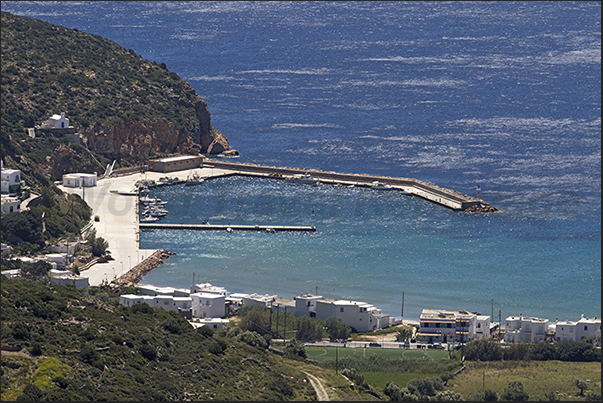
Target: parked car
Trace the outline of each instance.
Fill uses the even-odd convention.
[[[381,344],[376,342],[370,342],[369,345],[369,347],[381,347]]]

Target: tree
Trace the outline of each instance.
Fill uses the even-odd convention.
[[[481,339],[477,339],[470,342],[465,346],[465,359],[472,361],[501,361],[503,354],[502,349],[499,344],[493,341]]]
[[[298,318],[297,322],[297,326],[296,339],[300,341],[314,341],[322,339],[322,325],[314,319],[304,316]]]
[[[588,384],[585,380],[581,379],[575,379],[574,384],[580,391],[579,396],[584,396],[584,392],[587,388],[588,390]]]
[[[92,229],[86,237],[87,243],[91,246],[92,250],[92,254],[97,257],[105,254],[108,247],[108,242],[104,238],[100,237],[96,237],[96,230]]]
[[[330,317],[325,320],[325,325],[330,341],[343,340],[347,340],[351,334],[351,330],[350,326],[339,318]]]
[[[518,381],[511,381],[505,388],[502,397],[501,395],[502,400],[509,401],[526,401],[529,399],[529,395],[524,391],[524,386],[522,382]]]
[[[463,400],[462,395],[453,391],[447,390],[444,391],[436,393],[435,397],[434,397],[436,401],[461,401]]]
[[[446,386],[447,386],[447,382],[452,379],[453,379],[454,376],[452,372],[448,371],[444,371],[444,372],[440,374],[440,378],[444,384]]]
[[[269,312],[267,309],[260,307],[253,307],[248,310],[242,310],[242,315],[244,315],[239,325],[240,328],[245,331],[255,332],[261,335],[270,334],[271,331],[270,326],[270,317]]]
[[[410,339],[411,338],[412,338],[413,333],[411,328],[407,327],[404,327],[400,329],[396,335],[396,341],[399,342],[405,341]]]

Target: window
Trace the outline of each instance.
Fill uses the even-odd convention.
[[[342,307],[340,307],[340,312],[344,312],[344,308]]]
[[[588,326],[586,324],[584,327],[585,332],[586,331],[588,330]]]
[[[436,326],[434,327],[439,328],[440,327],[440,323],[436,323]]]

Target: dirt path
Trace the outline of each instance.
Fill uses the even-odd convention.
[[[304,371],[304,372],[308,377],[312,386],[313,386],[317,394],[317,400],[320,401],[328,401],[330,400],[328,395],[321,381],[313,375],[309,373]]]

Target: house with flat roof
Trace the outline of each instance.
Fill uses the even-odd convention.
[[[192,301],[192,318],[223,318],[227,316],[225,300],[226,296],[214,293],[197,292],[189,295]]]
[[[312,318],[316,318],[316,302],[323,299],[323,296],[313,295],[307,293],[296,297],[295,300],[295,312],[294,310],[296,316],[307,316]]]
[[[62,182],[63,186],[68,187],[74,188],[89,187],[93,187],[97,185],[97,174],[96,172],[92,174],[86,173],[70,173],[62,175]]]
[[[580,341],[590,337],[601,336],[601,319],[596,317],[592,318],[587,318],[582,315],[579,321],[555,321],[555,341],[560,342],[569,342]]]
[[[315,300],[316,319],[323,320],[332,317],[340,319],[358,332],[369,332],[384,328],[389,326],[389,315],[383,314],[381,310],[368,303],[358,301],[326,299]]]
[[[21,171],[14,169],[4,169],[2,161],[1,172],[1,188],[0,190],[2,194],[19,193],[21,188]]]
[[[193,293],[199,292],[210,293],[226,296],[228,295],[227,289],[224,287],[219,286],[215,286],[209,283],[199,283],[201,284],[196,284],[191,287],[190,291],[191,295]]]
[[[545,340],[548,329],[549,321],[548,319],[542,319],[534,317],[525,317],[521,314],[518,316],[510,316],[506,318],[505,329],[505,342],[528,342],[537,343]]]
[[[433,343],[437,342],[444,343],[458,342],[463,343],[473,340],[476,336],[477,319],[477,315],[463,310],[459,311],[455,311],[432,309],[423,309],[420,319],[418,337],[418,341],[422,343]]]

